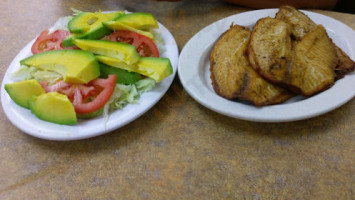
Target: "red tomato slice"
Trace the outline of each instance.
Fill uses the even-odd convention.
[[[127,43],[135,46],[140,56],[145,57],[159,57],[159,53],[158,49],[153,41],[149,38],[133,31],[123,30],[117,30],[111,34],[104,37],[104,40],[114,41]]]
[[[49,30],[44,30],[38,37],[32,46],[31,50],[33,54],[35,54],[46,51],[61,49],[63,49],[62,42],[69,34],[70,36],[70,32],[64,30],[60,30],[60,29],[48,34]]]
[[[48,82],[41,82],[42,87],[44,88],[46,92],[56,92],[67,95],[73,104],[76,113],[81,114],[86,114],[94,112],[103,107],[107,102],[110,98],[114,90],[116,82],[116,75],[109,75],[107,79],[103,79],[99,78],[93,80],[86,84],[75,84],[65,83],[64,81],[60,81],[52,85],[48,86]]]

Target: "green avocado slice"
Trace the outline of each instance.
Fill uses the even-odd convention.
[[[153,40],[155,40],[154,36],[151,32],[143,30],[140,30],[125,24],[119,21],[106,21],[108,22],[103,22],[104,26],[105,26],[114,31],[119,30],[127,30],[135,32],[145,36]]]
[[[120,22],[133,28],[141,30],[149,30],[155,28],[159,28],[159,26],[156,19],[155,18],[151,13],[137,12],[135,13],[131,13],[123,15],[122,15],[115,20],[115,21]]]
[[[145,57],[141,57],[139,61],[136,63],[132,65],[128,65],[126,64],[122,61],[116,58],[105,56],[98,55],[97,57],[100,62],[108,65],[111,66],[119,68],[138,73],[151,78],[158,82],[162,81],[165,78],[169,76],[173,73],[173,69],[170,60],[167,58]]]
[[[116,83],[125,84],[133,84],[142,79],[143,79],[143,76],[139,74],[134,72],[130,72],[126,70],[115,67],[109,66],[105,64],[101,63],[100,64],[100,77],[103,78],[107,78],[109,74],[114,74],[117,76]]]
[[[116,42],[100,40],[92,40],[76,39],[72,41],[75,42],[73,43],[81,49],[84,50],[91,52],[95,54],[108,56],[112,57],[117,58],[123,61],[128,65],[136,63],[140,58],[139,54],[137,52],[136,48],[132,45],[120,42]]]
[[[29,108],[28,104],[28,100],[33,96],[38,96],[45,93],[45,91],[42,87],[37,80],[33,79],[29,80],[26,80],[18,82],[5,84],[4,87],[7,92],[12,100],[17,104],[25,108]]]
[[[23,65],[36,67],[43,70],[54,71],[62,75],[65,82],[72,83],[87,83],[92,80],[98,77],[100,74],[99,64],[97,58],[91,53],[87,51],[79,50],[54,50],[52,51],[48,51],[36,54],[22,60],[19,63]]]
[[[118,12],[103,13],[99,12],[95,13],[89,12],[80,12],[79,14],[69,21],[68,26],[69,29],[72,34],[65,39],[62,43],[63,47],[74,46],[72,40],[77,38],[88,39],[97,39],[102,37],[112,32],[113,31],[103,25],[102,22],[108,21],[115,20],[122,15],[124,15],[124,11],[116,11]]]
[[[28,100],[29,107],[32,113],[36,115],[40,119],[50,122],[65,125],[72,125],[77,123],[76,113],[75,112],[74,107],[66,95],[61,94],[56,92],[50,92],[37,96],[33,96]]]

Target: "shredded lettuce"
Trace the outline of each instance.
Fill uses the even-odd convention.
[[[48,81],[51,84],[56,82],[62,78],[62,76],[58,73],[52,71],[42,70],[39,69],[35,67],[22,66],[19,70],[12,73],[12,79],[17,82],[20,81],[24,80],[35,79],[40,82],[44,81]]]
[[[69,21],[73,18],[70,16],[66,17],[63,17],[59,18],[53,26],[49,29],[49,33],[55,32],[54,31],[59,29],[69,31],[68,26]]]
[[[116,84],[114,92],[109,102],[110,102],[110,109],[120,109],[125,105],[129,103],[137,103],[140,95],[144,92],[146,92],[150,90],[155,87],[155,82],[154,80],[150,78],[146,78],[137,82],[134,84],[127,85],[121,84]]]
[[[121,84],[116,84],[114,91],[110,99],[106,104],[104,107],[104,111],[103,114],[106,120],[104,121],[107,121],[109,112],[110,110],[114,110],[123,108],[126,104],[133,103],[137,103],[139,98],[142,93],[147,92],[151,90],[155,87],[156,83],[153,79],[149,78],[146,78],[139,81],[134,84],[127,85]]]
[[[155,80],[154,80],[150,78],[145,78],[147,79],[143,79],[135,83],[135,85],[137,88],[139,94],[142,94],[143,92],[147,92],[153,89],[154,88],[156,83]]]
[[[45,71],[39,70],[33,73],[32,74],[33,78],[40,82],[43,81],[48,81],[49,84],[53,84],[54,83],[63,78],[62,77],[59,73],[58,73],[51,71]]]
[[[17,71],[16,71],[11,74],[11,78],[16,82],[20,81],[25,80],[33,79],[33,75],[32,74],[37,71],[38,71],[38,68],[34,67],[21,66],[21,68]]]
[[[155,39],[154,42],[158,49],[159,53],[159,54],[163,54],[166,50],[164,40],[162,36],[162,35],[161,31],[156,29],[153,29],[149,31],[153,34],[153,35]]]

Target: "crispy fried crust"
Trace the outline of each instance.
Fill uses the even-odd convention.
[[[309,30],[299,28],[296,34],[302,34],[302,38],[298,40],[291,40],[291,27],[293,26],[281,20],[268,17],[259,20],[253,28],[248,50],[250,63],[257,72],[266,79],[274,83],[281,85],[298,94],[310,96],[328,88],[334,83],[335,75],[334,70],[338,60],[334,46],[323,27],[319,25]]]
[[[263,77],[269,81],[275,83],[281,83],[285,80],[289,66],[287,61],[291,60],[292,53],[291,42],[291,30],[290,26],[286,23],[284,21],[268,17],[258,20],[254,27],[253,27],[250,41],[248,49],[248,56],[251,66]]]
[[[322,91],[332,86],[336,80],[355,70],[355,62],[344,52],[332,42],[323,26],[315,24],[307,15],[290,6],[282,6],[274,18],[266,17],[257,21],[251,32],[248,28],[232,24],[229,30],[223,33],[214,45],[210,55],[210,68],[212,85],[217,94],[228,99],[236,99],[247,100],[258,106],[281,103],[293,96],[292,92],[306,96],[310,96]]]
[[[230,27],[230,29],[223,33],[214,46],[210,55],[210,66],[211,78],[213,87],[217,94],[228,99],[235,99],[235,98],[249,101],[258,106],[280,103],[286,100],[292,96],[289,92],[282,88],[274,85],[268,82],[262,78],[252,69],[246,56],[246,53],[250,36],[250,29],[241,26],[235,25]]]
[[[210,67],[212,84],[216,92],[220,95],[228,99],[236,98],[240,95],[241,87],[243,86],[245,70],[243,66],[249,65],[247,61],[243,56],[244,47],[247,43],[249,39],[250,33],[248,29],[243,27],[237,26],[232,26],[230,29],[222,34],[214,46],[210,55]]]
[[[350,57],[337,46],[334,43],[334,46],[336,50],[337,56],[339,60],[339,61],[336,67],[335,68],[336,77],[334,78],[337,80],[343,78],[345,75],[350,73],[354,71],[355,69],[355,63],[354,61],[350,59]]]
[[[306,15],[302,12],[299,11],[295,8],[291,6],[281,6],[276,14],[275,18],[283,21],[289,24],[291,27],[292,37],[293,35],[294,39],[299,40],[304,37],[305,34],[316,28],[316,24]]]
[[[291,67],[290,72],[290,79],[285,82],[290,85],[294,88],[297,88],[297,92],[305,96],[309,96],[324,90],[328,88],[334,84],[335,77],[334,68],[338,62],[336,51],[323,26],[319,25],[316,28],[309,32],[299,41],[294,43],[294,56]]]
[[[317,26],[309,17],[302,12],[291,6],[281,6],[275,17],[276,18],[284,21],[289,24],[292,28],[292,37],[296,40],[300,40],[309,32],[315,29]],[[337,56],[339,60],[337,65],[335,68],[336,77],[334,78],[337,80],[341,78],[355,70],[355,62],[344,52],[337,46],[333,42],[333,45],[336,50]]]

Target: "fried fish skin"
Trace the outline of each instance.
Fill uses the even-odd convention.
[[[211,52],[210,57],[210,68],[212,84],[214,89],[219,95],[228,99],[232,99],[238,97],[243,85],[244,79],[245,68],[248,64],[248,61],[243,56],[245,47],[248,43],[250,35],[250,31],[246,28],[236,25],[234,25],[228,30],[222,34],[214,46]]]
[[[253,68],[264,78],[274,83],[281,85],[298,94],[306,96],[310,96],[326,89],[334,84],[335,76],[334,70],[338,60],[334,46],[332,42],[329,38],[323,26],[319,25],[315,28],[304,34],[300,40],[291,40],[291,26],[282,20],[267,17],[259,20],[253,28],[248,49],[248,58]]]
[[[280,103],[287,100],[293,95],[286,90],[278,86],[272,84],[265,80],[254,71],[250,64],[246,54],[248,47],[251,32],[248,28],[237,25],[232,25],[229,29],[220,36],[213,48],[210,55],[210,68],[212,85],[216,93],[225,98],[230,99],[236,99],[247,100],[258,106],[274,104]]]
[[[327,89],[333,85],[335,80],[335,74],[334,69],[338,62],[336,51],[323,26],[318,24],[317,27],[308,33],[299,41],[294,41],[294,55],[289,73],[290,80],[289,78],[286,83],[294,88],[296,92],[305,96],[310,96],[326,89]]]
[[[297,41],[301,40],[307,33],[313,30],[317,27],[317,24],[310,19],[307,15],[295,8],[291,6],[281,6],[275,16],[276,19],[280,19],[287,23],[291,26],[291,34],[293,38]],[[338,58],[338,63],[334,69],[336,74],[335,79],[336,80],[343,78],[345,75],[350,73],[355,70],[355,62],[341,49],[333,43],[334,48],[336,49],[336,53]]]
[[[335,71],[336,75],[335,80],[338,80],[342,78],[346,75],[354,71],[355,69],[355,63],[344,51],[334,44],[338,58],[339,61],[336,67],[335,66]]]
[[[292,36],[293,36],[295,40],[299,40],[304,37],[305,34],[316,28],[316,24],[305,14],[302,12],[291,6],[281,6],[275,16],[275,18],[283,21],[289,24],[291,27]]]
[[[269,17],[265,17],[267,18],[262,18],[257,21],[252,30],[250,42],[248,48],[248,56],[250,63],[254,70],[258,72],[264,78],[271,82],[279,84],[285,82],[286,77],[289,69],[289,62],[292,57],[291,28],[288,24],[281,20]]]

